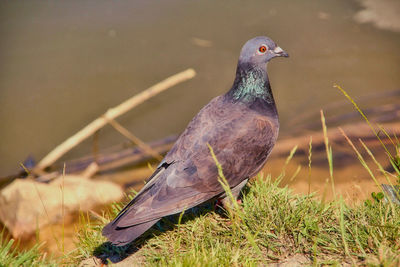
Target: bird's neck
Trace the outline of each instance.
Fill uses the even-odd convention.
[[[232,88],[228,91],[227,96],[231,98],[235,101],[239,101],[247,104],[251,104],[257,101],[257,102],[261,101],[266,103],[264,104],[269,104],[274,105],[274,100],[271,89],[267,73],[265,66],[256,66],[249,64],[239,62],[236,73],[236,77]]]

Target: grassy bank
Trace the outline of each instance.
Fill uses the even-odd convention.
[[[135,253],[133,262],[150,265],[207,266],[249,266],[279,262],[299,254],[303,255],[308,264],[365,264],[395,266],[400,263],[399,255],[400,247],[400,207],[381,201],[367,202],[354,207],[347,206],[342,200],[326,203],[317,200],[311,195],[294,195],[288,187],[281,188],[278,181],[273,181],[269,178],[258,177],[248,187],[247,192],[243,197],[243,205],[224,213],[205,209],[183,216],[180,224],[173,225],[165,218],[162,228],[168,230],[162,233],[154,228],[147,236],[156,235],[150,238],[141,239],[131,246],[120,248],[111,247],[99,233],[104,222],[99,221],[86,224],[79,233],[80,248],[76,255],[78,261],[90,257],[92,253],[101,258],[114,260],[128,256],[138,245],[140,249]],[[107,217],[113,217],[119,209],[114,209]]]

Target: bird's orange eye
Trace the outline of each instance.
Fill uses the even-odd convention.
[[[259,50],[260,53],[265,53],[267,51],[267,47],[263,45],[261,46],[260,46],[258,50]]]

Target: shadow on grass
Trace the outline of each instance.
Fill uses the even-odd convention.
[[[116,263],[120,262],[139,251],[147,242],[149,240],[164,233],[172,230],[176,228],[177,224],[170,218],[163,218],[152,227],[148,230],[140,237],[133,242],[127,245],[123,246],[115,246],[110,243],[112,242],[105,242],[99,246],[93,251],[93,255],[97,258],[101,260],[103,264],[112,263]],[[184,215],[181,222],[187,221],[186,217],[189,217]],[[170,217],[179,217],[179,215],[169,216]]]
[[[184,215],[178,214],[168,216],[163,218],[136,240],[128,245],[118,247],[111,244],[111,242],[106,242],[95,248],[92,255],[101,260],[103,264],[117,263],[120,262],[139,251],[149,240],[166,232],[174,230],[179,224],[184,224],[189,221],[193,220],[210,212],[215,212],[224,218],[228,217],[224,208],[217,205],[217,197],[203,204],[185,211]],[[245,185],[239,197],[241,200],[242,194],[246,194],[250,189]]]

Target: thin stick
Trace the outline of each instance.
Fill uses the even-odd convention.
[[[92,150],[92,151],[94,162],[98,163],[97,162],[97,160],[99,152],[99,136],[100,130],[96,131],[93,135]]]
[[[179,83],[191,79],[197,74],[193,69],[188,69],[166,79],[129,99],[117,106],[108,110],[105,114],[96,119],[77,133],[66,140],[58,146],[40,161],[34,169],[35,172],[40,172],[52,164],[62,156],[74,147],[93,134],[98,130],[107,124],[107,119],[114,119],[147,100],[152,97]]]
[[[144,152],[152,156],[156,159],[160,161],[163,159],[161,155],[140,139],[133,134],[128,130],[116,121],[111,119],[106,118],[111,126],[124,136],[130,140],[135,144],[141,148]]]
[[[96,174],[99,170],[100,168],[98,164],[95,161],[90,164],[86,168],[80,175],[81,176],[86,178],[90,178]]]

